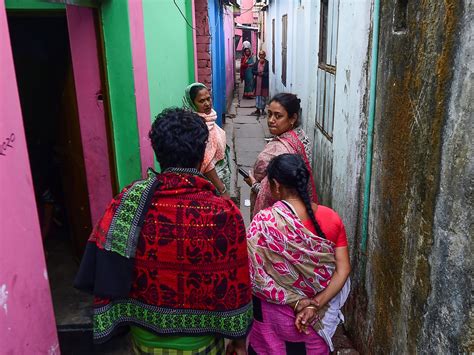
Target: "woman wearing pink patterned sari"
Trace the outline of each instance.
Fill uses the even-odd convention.
[[[300,100],[296,95],[288,93],[281,93],[274,96],[269,102],[268,109],[267,123],[270,133],[275,136],[266,146],[263,151],[259,154],[249,178],[245,179],[251,188],[251,208],[252,216],[261,210],[270,206],[276,201],[272,198],[270,187],[266,174],[267,167],[271,159],[283,153],[299,154],[303,159],[310,173],[310,178],[308,183],[311,200],[317,202],[316,190],[310,166],[312,149],[310,140],[299,126],[300,120],[299,116],[300,108]]]
[[[337,213],[331,209],[311,202],[308,189],[309,172],[303,159],[297,154],[283,154],[273,159],[268,166],[267,176],[273,198],[278,201],[272,207],[259,211],[253,219],[247,234],[251,281],[254,298],[254,322],[249,341],[249,353],[266,354],[326,354],[334,350],[331,338],[343,316],[340,310],[347,298],[350,287],[349,275],[350,267],[347,239],[343,223]]]

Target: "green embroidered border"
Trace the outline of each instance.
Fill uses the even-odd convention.
[[[103,307],[94,309],[93,325],[94,327],[94,339],[100,339],[105,338],[112,334],[114,328],[124,323],[133,323],[145,326],[150,329],[162,334],[210,334],[208,333],[220,334],[230,337],[237,337],[244,336],[248,331],[253,319],[253,308],[251,303],[237,310],[226,312],[217,312],[164,308],[151,306],[134,300],[120,300]]]
[[[125,194],[122,199],[120,205],[115,213],[107,238],[105,249],[115,252],[123,256],[132,257],[135,255],[129,255],[133,248],[129,239],[133,237],[137,227],[138,216],[143,212],[144,204],[147,196],[146,195],[156,179],[156,175],[152,171],[148,171],[148,179],[135,182]]]

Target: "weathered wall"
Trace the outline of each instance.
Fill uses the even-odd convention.
[[[271,58],[271,19],[276,18],[275,44],[276,72],[270,74],[270,92],[291,91],[301,96],[305,131],[314,138],[315,154],[313,164],[318,191],[322,203],[331,205],[342,216],[348,232],[353,269],[353,290],[346,309],[347,327],[359,350],[365,353],[458,353],[472,349],[471,262],[473,154],[468,137],[472,137],[472,65],[472,5],[469,1],[407,2],[405,30],[403,2],[382,2],[374,150],[368,253],[366,258],[359,253],[362,202],[364,177],[372,11],[372,1],[341,1],[339,5],[339,23],[336,74],[336,96],[333,138],[332,142],[314,128],[316,75],[319,31],[319,7],[317,3],[303,0],[300,5],[286,1],[271,2],[266,16],[267,50]],[[288,13],[288,74],[286,87],[281,83],[281,17]],[[299,43],[312,44],[298,47]]]
[[[474,7],[472,2],[464,1],[464,13],[456,19],[461,23],[456,32],[457,52],[452,65],[455,69],[452,82],[448,87],[449,97],[444,105],[447,111],[442,133],[441,160],[441,169],[438,192],[435,204],[435,213],[433,225],[433,243],[432,252],[429,257],[431,292],[427,300],[418,350],[430,353],[472,353],[474,349],[474,318],[472,288],[473,263],[472,237],[474,233],[473,218],[474,148],[472,141],[474,134],[473,110],[474,94],[474,48],[472,42],[474,31]]]
[[[195,0],[196,39],[198,71],[197,76],[198,80],[209,88],[212,88],[212,77],[211,73],[212,69],[210,46],[211,41],[210,36],[209,27],[208,0]]]
[[[402,2],[382,2],[377,91],[373,170],[367,264],[366,274],[356,278],[356,290],[353,294],[354,305],[367,305],[367,310],[356,306],[352,330],[359,349],[369,353],[460,353],[466,335],[471,288],[469,273],[472,269],[469,248],[469,235],[472,231],[468,215],[472,207],[472,148],[468,148],[467,130],[472,112],[468,107],[472,99],[472,86],[464,93],[463,81],[467,75],[472,78],[472,58],[462,54],[462,44],[472,39],[472,27],[460,26],[468,20],[464,15],[468,1],[446,1],[442,2],[409,2],[406,11],[400,12]],[[454,68],[461,69],[464,75],[453,78]],[[360,260],[355,260],[355,268],[360,271]],[[406,12],[406,27],[403,19]]]
[[[0,141],[1,145],[0,152],[0,285],[0,336],[1,352],[5,354],[59,354],[59,350],[52,304],[37,212],[21,111],[4,2],[0,0],[0,66],[2,70],[0,81]]]
[[[351,245],[351,255],[357,251],[354,241],[359,221],[358,207],[360,199],[360,179],[365,155],[366,95],[368,82],[367,71],[367,58],[371,21],[370,14],[372,1],[341,1],[339,5],[339,29],[337,53],[336,86],[336,94],[333,138],[332,142],[315,127],[316,107],[316,69],[318,65],[319,37],[319,22],[320,8],[318,2],[303,0],[300,7],[297,3],[286,1],[272,2],[266,14],[266,32],[267,56],[271,61],[272,41],[272,19],[275,19],[275,74],[270,70],[270,95],[280,92],[294,92],[302,101],[302,119],[303,127],[314,143],[313,169],[320,202],[333,207],[341,216],[344,221]],[[287,85],[283,85],[281,79],[281,16],[288,13],[288,62]],[[309,45],[300,46],[301,42]]]

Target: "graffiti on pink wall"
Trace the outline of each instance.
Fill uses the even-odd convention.
[[[0,105],[2,116],[0,123],[0,140],[2,147],[0,158],[0,199],[1,203],[0,220],[0,335],[1,353],[10,354],[59,354],[59,347],[46,267],[29,163],[19,98],[12,55],[4,1],[0,1],[0,65],[2,72],[0,79]]]

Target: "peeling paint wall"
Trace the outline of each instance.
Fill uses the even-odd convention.
[[[328,140],[315,125],[317,84],[316,70],[318,66],[320,12],[319,1],[302,0],[300,4],[290,1],[272,2],[266,14],[266,33],[267,57],[271,61],[272,43],[272,19],[275,19],[275,74],[270,70],[270,95],[280,92],[293,92],[301,99],[303,128],[314,143],[313,168],[320,203],[333,207],[341,216],[345,223],[349,240],[352,246],[358,226],[361,177],[365,156],[366,108],[368,79],[367,68],[367,57],[370,34],[370,21],[371,1],[340,1],[339,8],[340,20],[337,52],[336,93],[333,140]],[[283,85],[281,78],[281,17],[288,13],[288,57],[287,86]],[[351,251],[355,253],[355,245]]]
[[[390,353],[460,353],[473,351],[472,264],[473,150],[472,146],[473,126],[472,116],[473,88],[473,1],[414,2],[406,1],[382,2],[380,31],[374,149],[369,223],[368,252],[364,257],[359,250],[366,148],[369,74],[372,30],[373,1],[340,1],[336,72],[334,129],[332,142],[315,127],[316,76],[319,30],[319,3],[302,0],[300,6],[295,2],[284,1],[272,2],[266,15],[267,49],[271,58],[271,20],[275,19],[275,73],[270,74],[270,94],[285,91],[294,92],[302,99],[303,127],[314,140],[313,170],[321,203],[332,206],[341,216],[347,228],[353,268],[353,289],[345,310],[346,326],[358,350],[367,354]],[[281,82],[281,17],[288,13],[288,74],[286,87]]]

